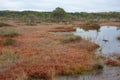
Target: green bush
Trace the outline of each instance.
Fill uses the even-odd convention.
[[[62,22],[64,19],[66,15],[66,12],[64,11],[65,10],[59,7],[57,7],[52,13],[51,15],[55,22]]]
[[[4,45],[13,45],[15,42],[15,40],[11,38],[7,38],[4,42]]]

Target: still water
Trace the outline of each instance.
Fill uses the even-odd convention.
[[[89,74],[84,75],[72,76],[65,76],[59,77],[55,80],[120,80],[120,68],[118,67],[110,67],[106,66],[108,67],[105,66],[103,70],[104,71],[98,72],[97,72]]]
[[[120,52],[120,41],[118,40],[117,39],[118,36],[120,36],[120,27],[112,26],[101,26],[103,27],[99,27],[101,28],[97,30],[87,30],[87,31],[81,28],[77,28],[75,33],[73,34],[80,36],[85,39],[89,40],[99,45],[100,47],[101,48],[97,49],[96,53],[111,54],[119,54]]]
[[[97,30],[85,30],[81,28],[77,28],[75,33],[73,34],[79,36],[80,36],[85,39],[88,40],[89,40],[99,45],[100,46],[96,51],[96,53],[100,54],[102,53],[106,55],[107,56],[108,54],[108,56],[112,54],[120,54],[120,41],[118,40],[117,39],[118,36],[120,36],[120,27],[112,26],[101,26],[103,27],[99,27],[101,28]],[[120,67],[114,67],[104,66],[104,69],[101,71],[95,72],[88,74],[84,75],[72,76],[62,76],[57,78],[57,80],[120,80]]]

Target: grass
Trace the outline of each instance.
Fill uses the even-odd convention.
[[[0,22],[0,27],[8,26],[12,26],[11,25],[6,23]]]
[[[73,42],[81,40],[81,37],[79,36],[69,36],[71,37],[64,38],[60,40],[62,43],[66,43]]]
[[[63,26],[59,26],[55,28],[50,29],[49,32],[72,32],[76,30],[72,25],[61,25]]]
[[[16,41],[15,40],[11,38],[7,38],[4,42],[5,43],[3,44],[8,46],[9,45],[13,45]]]
[[[14,37],[19,35],[20,34],[14,31],[1,31],[0,34],[1,37]]]
[[[22,51],[23,55],[21,59],[20,56],[20,54],[12,51],[3,51],[0,58],[2,63],[1,66],[5,67],[2,64],[4,64],[6,68],[8,68],[8,70],[5,71],[10,74],[11,74],[12,71],[14,73],[15,69],[18,69],[16,73],[14,74],[18,74],[19,75],[19,68],[21,68],[20,71],[25,69],[25,73],[23,74],[23,78],[26,77],[26,76],[28,77],[45,78],[50,77],[50,78],[54,77],[54,73],[56,75],[70,75],[79,74],[91,71],[93,66],[94,65],[91,65],[93,60],[96,61],[95,57],[96,56],[89,51],[88,53],[86,49],[82,48],[75,48],[76,45],[76,47],[81,46],[76,44],[80,43],[79,42],[84,45],[86,44],[85,48],[89,45],[88,44],[85,40],[85,44],[83,41],[82,43],[81,37],[77,36],[67,35],[69,37],[67,37],[60,35],[55,36],[57,35],[46,34],[46,31],[42,33],[41,32],[42,31],[41,26],[39,30],[41,30],[39,34],[47,36],[47,38],[37,39],[37,37],[33,37],[33,34],[29,35],[29,33],[33,33],[31,32],[26,33],[30,36],[25,37],[23,36],[24,37],[20,36],[25,40],[22,41],[25,41],[24,44],[20,44],[20,46],[15,46],[9,47],[5,46],[7,48],[11,48],[14,50],[18,50]],[[11,40],[10,40],[8,39],[15,39],[10,37],[3,37],[4,41],[5,41],[6,38],[9,38],[6,40],[9,44],[9,41],[11,46]],[[57,44],[53,41],[57,40],[57,42],[60,42],[60,40],[63,44],[58,45],[58,44],[56,45]],[[32,47],[39,49],[40,49],[40,51],[35,49],[34,51]],[[36,43],[40,45],[40,48],[37,47],[39,46],[34,46],[36,45]],[[8,53],[7,54],[2,57],[2,56],[4,53]],[[34,31],[36,32],[36,28],[35,31],[34,29],[30,31]],[[65,45],[64,46],[64,43],[70,43]],[[24,80],[20,78],[21,77],[19,77],[19,80]],[[50,41],[53,44],[49,44]],[[17,62],[19,63],[14,65],[14,63],[17,63]],[[14,43],[15,42],[12,42],[12,46]],[[24,30],[22,29],[24,28],[20,29],[18,30]],[[34,40],[36,41],[34,45],[34,41]],[[11,67],[15,67],[11,69],[10,67]],[[73,47],[71,47],[72,45],[73,43]],[[17,41],[17,38],[14,38],[16,39]],[[5,73],[4,70],[3,73]],[[7,56],[6,58],[4,57]],[[5,76],[6,77],[7,73]],[[10,79],[5,79],[8,80]],[[2,47],[4,48],[4,46]],[[3,61],[2,59],[3,57]],[[22,58],[22,62],[21,60]],[[14,78],[13,80],[15,80]],[[10,71],[9,69],[10,68]]]
[[[13,50],[7,49],[3,49],[0,53],[0,68],[4,68],[7,67],[16,62],[20,59],[21,56],[20,55],[18,52],[14,52]]]
[[[86,30],[97,30],[101,27],[100,26],[97,22],[89,20],[84,23],[85,24],[80,25],[80,27]]]

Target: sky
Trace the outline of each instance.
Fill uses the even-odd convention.
[[[65,11],[70,12],[106,12],[113,11],[120,12],[120,0],[0,0],[0,10],[9,10],[22,11],[26,10],[39,11],[53,11],[56,7],[60,7],[64,9]]]

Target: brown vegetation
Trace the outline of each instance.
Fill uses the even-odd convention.
[[[96,68],[100,69],[101,68],[100,65],[95,65],[99,62],[98,61],[95,55],[92,51],[98,47],[98,46],[93,43],[90,42],[77,37],[74,37],[70,38],[72,36],[67,36],[70,39],[67,39],[68,44],[61,43],[61,39],[65,39],[67,35],[61,34],[62,35],[56,34],[52,34],[48,32],[51,28],[55,28],[60,25],[56,24],[52,24],[54,25],[47,25],[29,26],[22,26],[14,27],[15,30],[21,32],[21,36],[15,36],[11,38],[17,41],[16,42],[15,46],[11,45],[7,46],[0,45],[0,53],[3,53],[3,50],[9,49],[13,51],[13,53],[12,54],[8,52],[3,55],[10,55],[8,59],[12,60],[11,63],[8,64],[8,62],[1,58],[0,59],[0,64],[1,66],[3,62],[7,66],[3,68],[0,68],[0,79],[5,80],[13,80],[27,78],[27,79],[32,77],[39,78],[46,78],[50,77],[54,75],[65,75],[78,74],[82,74],[93,70]],[[0,40],[4,40],[8,37],[0,37]],[[22,76],[21,78],[19,77]]]
[[[11,25],[6,23],[0,22],[0,27],[2,27],[11,26]]]
[[[115,59],[116,60],[110,59],[106,61],[107,66],[108,65],[115,66],[120,66],[120,61]]]
[[[116,57],[112,59],[108,59],[106,62],[107,65],[116,66],[120,66],[120,55],[118,54],[114,54],[114,57]]]
[[[19,35],[20,34],[14,31],[9,31],[5,30],[7,31],[3,30],[5,31],[0,30],[0,37],[14,37]]]
[[[69,26],[67,25],[65,26],[66,25],[62,26],[50,29],[49,32],[72,32],[76,30],[75,27]]]
[[[84,22],[79,22],[79,20],[76,24],[76,26],[82,28],[86,30],[95,30],[93,29],[97,30],[101,27],[100,26],[98,23],[99,22],[88,20]]]
[[[110,21],[104,21],[99,23],[101,24],[99,25],[104,26],[116,26],[120,27],[120,22]]]
[[[66,43],[73,42],[81,40],[81,37],[79,36],[71,36],[64,38],[60,39],[60,40],[62,43]]]

